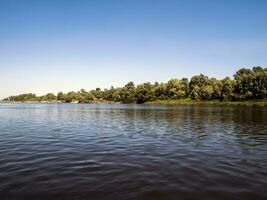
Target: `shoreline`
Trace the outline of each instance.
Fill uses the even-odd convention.
[[[68,102],[52,101],[0,101],[0,103],[6,103],[23,104],[123,104],[120,102],[104,101],[94,101],[86,103],[72,102]]]
[[[250,101],[228,101],[223,102],[217,101],[203,101],[185,100],[156,100],[154,101],[149,101],[144,103],[144,104],[151,105],[206,105],[225,106],[256,106],[267,107],[267,100],[262,100],[256,101],[258,100]]]
[[[203,101],[185,100],[157,100],[153,101],[149,101],[142,104],[145,105],[205,105],[224,106],[252,106],[263,107],[267,107],[267,100],[243,101],[230,101],[226,102],[214,101]],[[78,102],[72,103],[61,102],[49,101],[45,102],[35,101],[27,101],[23,102],[15,101],[0,101],[0,103],[6,103],[25,104],[125,104],[121,102],[102,101],[96,102],[98,101],[93,101],[89,103],[76,103]],[[132,104],[136,104],[138,103],[134,103]]]

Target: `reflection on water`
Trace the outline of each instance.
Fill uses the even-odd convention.
[[[154,199],[267,199],[267,108],[243,107],[180,106],[117,105],[78,105],[62,104],[58,105],[36,104],[0,104],[0,199]]]

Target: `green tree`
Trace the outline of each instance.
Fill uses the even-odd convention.
[[[228,101],[239,100],[262,99],[267,98],[267,68],[258,66],[251,69],[245,68],[239,69],[234,75],[234,79],[227,77],[221,80],[214,78],[210,78],[202,74],[192,77],[190,81],[186,78],[180,79],[172,79],[165,83],[160,83],[156,82],[152,84],[148,82],[135,86],[133,82],[129,82],[123,87],[113,88],[101,90],[100,88],[96,88],[95,90],[87,91],[84,88],[77,92],[72,91],[66,94],[59,92],[56,97],[53,93],[49,93],[43,96],[37,96],[31,93],[22,94],[5,98],[5,100],[12,101],[46,101],[59,100],[65,102],[77,101],[81,103],[90,103],[94,100],[102,101],[103,100],[120,102],[125,103],[143,103],[149,101],[188,98],[195,100],[213,100]]]
[[[167,88],[167,94],[170,99],[180,99],[185,97],[186,95],[186,89],[185,87],[179,79],[172,79],[168,81],[166,86]]]
[[[167,84],[163,83],[162,83],[158,84],[156,84],[154,90],[154,94],[156,99],[164,100],[168,99],[167,85],[166,87]]]
[[[221,81],[222,83],[222,88],[220,98],[221,101],[229,101],[233,100],[234,94],[235,81],[230,79],[231,78],[227,77],[225,78]]]
[[[259,99],[266,98],[267,82],[267,68],[263,68],[258,66],[259,67],[254,67],[252,70],[244,68],[242,68],[236,72],[234,76],[235,82],[235,90],[234,90],[236,98],[242,100],[255,99]]]
[[[143,103],[149,101],[155,100],[154,86],[151,83],[147,82],[148,83],[144,83],[137,86],[136,91],[136,99],[137,103]]]
[[[58,99],[57,98],[53,93],[49,93],[45,95],[41,98],[43,101],[50,101]]]
[[[260,99],[267,98],[267,68],[263,68],[258,66],[253,68],[254,75],[253,84],[253,89],[252,94],[253,92],[253,98],[258,99]]]
[[[211,99],[215,99],[217,100],[221,99],[221,97],[222,89],[223,85],[221,81],[216,79],[217,78],[210,78],[209,80],[209,84],[207,84],[211,86],[213,91]]]
[[[210,99],[210,92],[213,92],[213,88],[207,87],[205,86],[209,85],[209,80],[208,76],[206,76],[202,74],[199,75],[195,76],[194,75],[191,79],[189,84],[189,88],[190,90],[189,95],[192,99],[197,100],[203,100]],[[209,96],[206,96],[207,95]]]
[[[57,100],[61,101],[65,101],[65,97],[66,95],[62,92],[58,92],[57,96]]]
[[[252,70],[244,68],[239,69],[234,75],[234,79],[236,83],[234,93],[235,91],[235,98],[239,99],[240,100],[252,99],[253,97],[253,86],[254,88],[253,81],[254,77],[253,72]]]
[[[130,82],[128,83],[123,87],[121,93],[122,91],[121,96],[121,101],[124,103],[132,103],[136,102],[135,94],[136,90],[135,92],[135,86],[133,82]]]

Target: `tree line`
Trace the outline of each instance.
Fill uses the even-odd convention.
[[[109,101],[125,103],[143,103],[156,100],[169,100],[190,99],[200,101],[212,100],[225,101],[241,101],[261,99],[267,98],[267,68],[258,66],[251,69],[247,68],[240,68],[233,76],[233,78],[227,77],[221,80],[214,78],[210,78],[202,74],[193,76],[190,80],[186,78],[178,79],[172,79],[165,83],[157,83],[159,82],[152,83],[148,82],[136,85],[132,82],[127,83],[126,86],[101,90],[100,87],[90,91],[83,89],[77,92],[72,91],[67,93],[60,92],[56,95],[51,93],[41,96],[37,96],[31,93],[8,97],[3,100],[8,101],[18,101],[22,102],[29,101],[60,101],[68,103],[75,101],[82,103],[91,103],[95,101]]]

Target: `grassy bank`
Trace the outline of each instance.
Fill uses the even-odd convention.
[[[179,105],[213,105],[232,106],[267,106],[267,100],[263,100],[257,101],[258,100],[252,101],[231,101],[227,102],[213,101],[196,101],[188,99],[183,99],[181,100],[158,100],[146,102],[145,104],[160,104]]]

